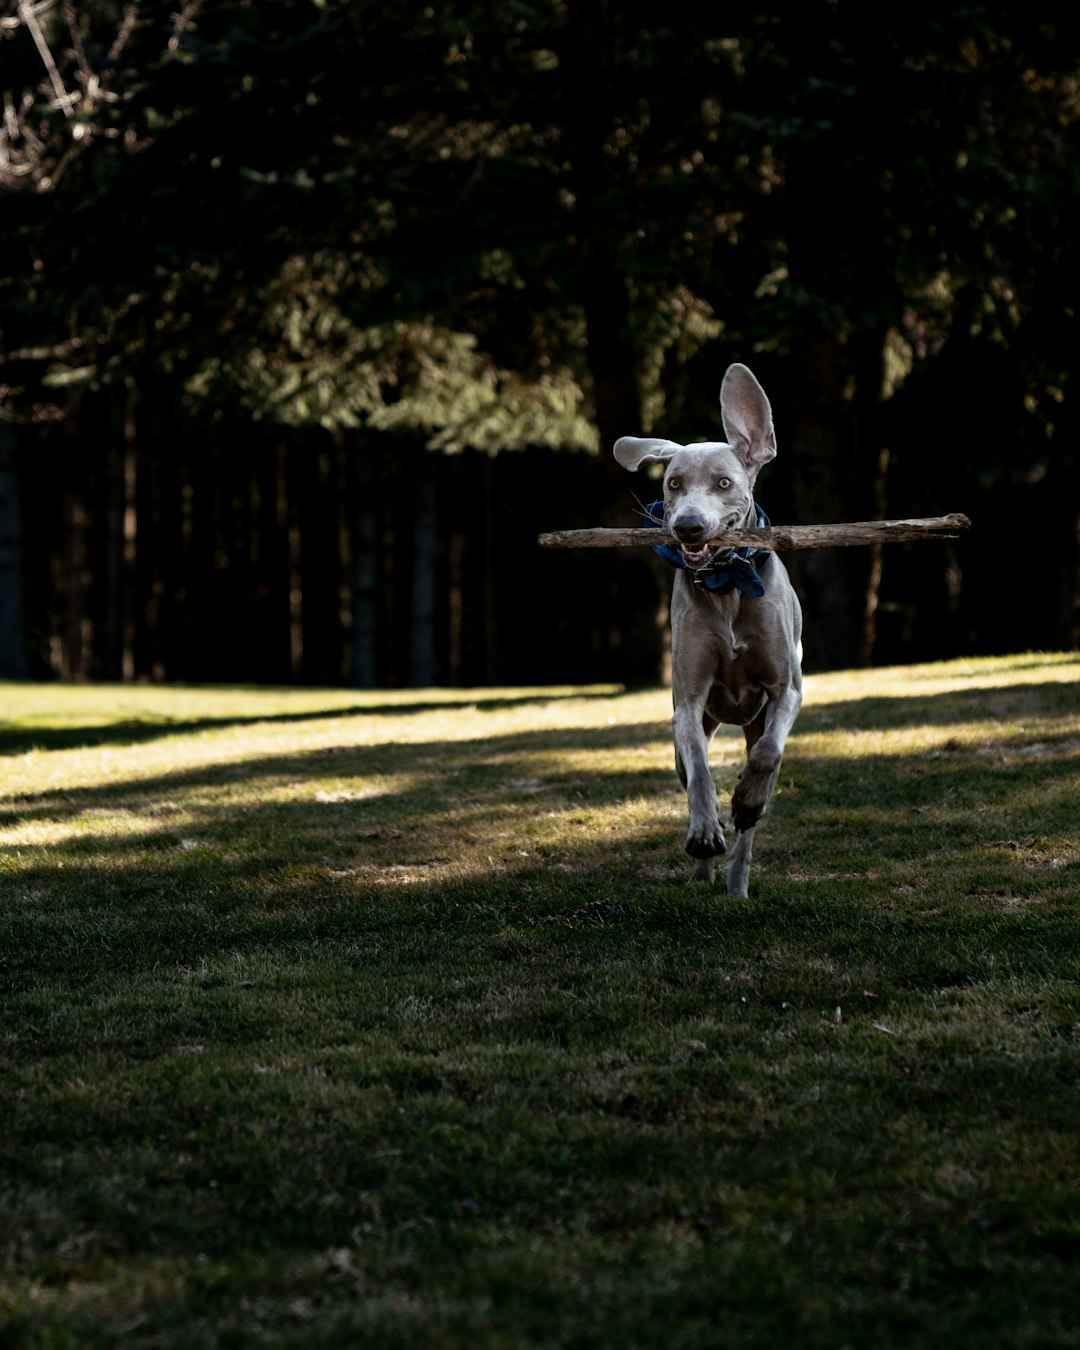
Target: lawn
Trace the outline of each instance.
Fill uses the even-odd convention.
[[[1080,656],[1030,655],[812,677],[770,811],[758,832],[748,902],[688,882],[684,805],[672,768],[669,694],[596,687],[385,692],[0,685],[0,1026],[0,1345],[7,1347],[643,1347],[1078,1347],[1080,1331]],[[725,812],[741,750],[741,733],[723,729],[712,755]]]

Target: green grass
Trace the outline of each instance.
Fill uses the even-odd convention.
[[[407,692],[0,686],[0,1075],[0,1345],[18,1347],[376,1346],[381,1347],[1080,1346],[1080,658],[1062,653],[814,677],[757,848],[749,902],[688,884],[684,805],[672,769],[668,694],[603,688]],[[722,730],[713,757],[725,809],[739,760],[741,734]]]

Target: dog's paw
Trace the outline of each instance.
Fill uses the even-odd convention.
[[[685,850],[691,857],[698,859],[712,859],[724,853],[726,846],[722,827],[717,823],[713,826],[698,830],[691,826],[686,839]]]
[[[765,813],[768,803],[768,783],[762,784],[760,780],[749,776],[744,780],[740,780],[733,794],[731,805],[733,822],[738,833],[753,828]]]
[[[716,864],[715,857],[695,859],[692,875],[688,884],[695,885],[702,883],[711,884],[715,882]]]

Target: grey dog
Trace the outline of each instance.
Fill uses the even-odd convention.
[[[727,548],[722,537],[729,528],[754,528],[762,518],[753,496],[759,469],[777,454],[771,406],[760,384],[746,366],[732,363],[724,377],[720,398],[725,441],[681,445],[666,439],[621,437],[614,446],[615,460],[630,472],[652,463],[664,463],[663,524],[679,545],[671,608],[673,724],[676,771],[686,790],[690,817],[685,849],[695,860],[693,879],[714,882],[716,858],[726,849],[709,762],[709,745],[720,723],[743,726],[747,757],[731,799],[736,838],[727,866],[727,892],[746,898],[755,829],[774,791],[786,742],[802,703],[801,607],[782,561],[771,552]]]

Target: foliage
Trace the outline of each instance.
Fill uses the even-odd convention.
[[[605,452],[618,435],[654,430],[681,440],[715,434],[717,384],[728,360],[750,361],[773,398],[790,473],[770,484],[772,516],[798,523],[965,510],[990,538],[1015,519],[1052,519],[1047,621],[1020,643],[1076,639],[1078,432],[1071,354],[1076,348],[1079,54],[1075,24],[994,1],[900,8],[884,16],[826,0],[746,10],[675,3],[657,14],[598,0],[380,6],[337,0],[115,5],[5,3],[0,18],[7,102],[0,147],[4,266],[0,271],[0,414],[27,425],[94,414],[125,390],[144,424],[184,426],[173,447],[180,493],[206,469],[208,444],[245,421],[313,435],[306,452],[321,455],[326,432],[362,431],[366,455],[392,457],[406,441],[445,451],[557,448]],[[938,628],[951,621],[955,574],[936,564],[926,578],[852,552],[810,554],[796,566],[815,668],[895,656],[924,609]],[[990,614],[975,624],[985,650],[1008,647]],[[876,616],[905,615],[898,632],[879,640]],[[1018,585],[994,609],[1014,613],[1027,599]],[[594,507],[606,517],[615,498],[608,482]],[[77,571],[49,558],[45,573]]]
[[[205,363],[226,380],[217,397],[238,397],[261,413],[322,422],[378,407],[362,352],[378,345],[386,323],[414,325],[434,341],[423,355],[482,406],[491,405],[491,371],[499,393],[531,410],[496,435],[592,445],[580,424],[591,377],[584,328],[603,324],[597,276],[614,265],[631,283],[623,339],[634,352],[649,416],[662,410],[665,360],[678,368],[720,330],[685,266],[711,249],[714,170],[692,144],[680,147],[676,111],[698,121],[697,102],[727,54],[712,40],[688,59],[673,30],[642,28],[599,12],[583,21],[547,5],[430,11],[416,17],[343,4],[303,5],[189,7],[177,18],[169,7],[148,6],[106,67],[111,97],[87,111],[88,127],[61,177],[40,172],[45,195],[18,202],[50,311],[45,342],[19,350],[51,359],[53,384],[135,378],[144,366],[172,368],[197,395],[209,391]],[[428,397],[420,385],[390,420],[448,424],[451,401]],[[630,71],[666,65],[679,101],[659,101],[627,80]],[[595,60],[605,69],[613,104],[596,119],[581,92]],[[490,415],[447,430],[447,444],[491,442]],[[319,396],[300,400],[250,373],[288,369],[288,387],[311,387],[313,361]],[[78,16],[95,37],[115,21],[109,12],[86,8]],[[314,321],[298,349],[295,303],[280,305],[287,295]],[[333,278],[333,314],[325,308],[327,275]],[[466,342],[478,352],[474,364],[460,356]],[[53,142],[67,130],[54,116]]]
[[[431,322],[394,321],[368,328],[354,327],[339,304],[339,289],[349,284],[348,267],[341,258],[292,259],[270,291],[263,315],[265,339],[238,354],[231,366],[218,357],[208,358],[187,382],[187,391],[203,404],[215,398],[225,407],[235,399],[257,420],[267,415],[287,425],[426,432],[431,448],[456,452],[469,447],[491,452],[528,446],[596,450],[596,432],[583,407],[583,394],[569,369],[527,379],[514,371],[497,368],[472,334],[437,327]]]
[[[14,113],[8,120],[9,185],[40,188],[8,197],[19,252],[35,269],[8,277],[9,303],[44,343],[8,342],[8,348],[53,354],[53,380],[131,378],[144,361],[202,371],[207,361],[255,412],[324,423],[340,405],[344,423],[378,406],[365,356],[389,323],[413,325],[434,344],[425,356],[483,402],[494,370],[502,389],[526,388],[549,412],[548,438],[573,425],[592,376],[582,340],[599,299],[598,268],[626,281],[625,340],[633,351],[646,423],[659,419],[696,351],[720,338],[739,348],[789,352],[814,329],[883,333],[893,355],[888,387],[956,336],[1014,344],[1040,418],[1051,421],[1068,372],[1040,334],[1054,273],[1073,263],[1063,228],[1075,209],[1077,86],[1068,30],[995,4],[897,12],[884,23],[825,4],[724,19],[680,7],[650,24],[603,5],[444,5],[409,14],[344,3],[278,4],[144,5],[119,17],[109,6],[53,6],[33,33],[13,2],[3,30]],[[417,389],[394,416],[426,426],[453,420],[450,405]],[[307,401],[252,375],[252,366],[321,392]]]
[[[1077,1060],[1077,660],[1031,656],[814,678],[760,842],[756,892],[746,903],[686,885],[682,802],[671,767],[667,694],[603,688],[384,693],[12,686],[5,690],[1,960],[6,1034],[0,1323],[11,1344],[178,1345],[526,1345],[925,1344],[1068,1347],[1075,1339]],[[715,763],[726,798],[742,739],[721,731]]]

